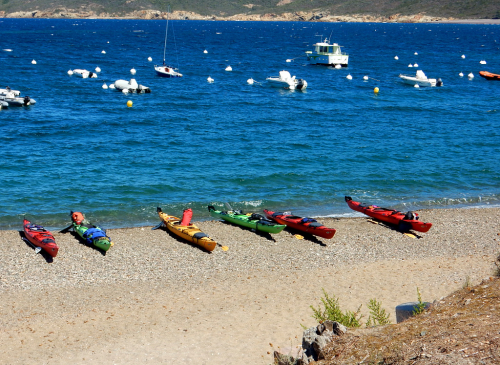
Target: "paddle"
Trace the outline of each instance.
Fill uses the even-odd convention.
[[[163,224],[165,223],[161,222],[159,224],[151,228],[151,230],[155,230],[165,225]]]
[[[229,211],[233,211],[233,209],[229,203],[227,202],[224,203],[224,204],[228,210]]]
[[[23,237],[22,239],[26,242],[32,247],[35,249],[35,254],[37,254],[43,249],[40,247],[36,246],[26,238]]]
[[[73,229],[73,224],[72,224],[67,227],[59,231],[59,233],[64,233],[68,232],[72,227]]]
[[[228,251],[229,248],[226,246],[224,246],[216,242],[217,245],[220,246],[223,251]]]

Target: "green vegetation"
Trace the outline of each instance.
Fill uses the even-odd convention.
[[[0,0],[0,10],[9,13],[21,11],[52,11],[56,9],[64,9],[71,12],[92,11],[99,13],[107,13],[114,16],[123,16],[134,11],[148,10],[165,11],[170,4],[171,11],[189,11],[205,16],[211,15],[218,16],[231,16],[237,14],[249,15],[254,14],[275,14],[305,12],[311,12],[335,15],[351,15],[355,14],[380,16],[424,14],[430,16],[439,17],[468,18],[475,19],[479,18],[490,19],[500,17],[497,3],[489,0],[462,0],[458,1],[446,0],[403,0],[399,1],[393,0],[293,0],[278,7],[279,0],[207,0],[203,1],[193,0],[137,0],[133,1],[121,0],[30,0],[20,1]]]
[[[368,320],[366,324],[367,327],[382,325],[386,325],[391,323],[389,319],[389,314],[386,313],[385,309],[381,308],[381,302],[376,301],[376,299],[370,299],[368,306],[370,310],[370,314]]]
[[[320,307],[316,308],[312,305],[310,306],[313,311],[313,316],[318,322],[322,322],[326,320],[336,321],[342,324],[347,327],[361,327],[360,319],[364,316],[360,315],[361,304],[356,312],[346,311],[345,313],[341,311],[340,307],[338,303],[338,299],[334,296],[330,297],[323,288],[323,294],[324,296],[321,300],[324,308],[322,310]]]
[[[417,290],[418,302],[415,308],[414,307],[413,315],[417,315],[420,314],[425,311],[426,303],[422,301],[421,296],[421,294],[419,289],[417,286]]]

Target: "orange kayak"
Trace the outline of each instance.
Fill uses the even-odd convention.
[[[488,80],[499,80],[500,82],[500,75],[498,74],[491,73],[487,71],[479,71],[479,75]]]

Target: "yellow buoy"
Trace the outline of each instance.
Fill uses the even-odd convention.
[[[378,93],[379,92],[379,88],[377,87],[374,88],[374,93]]]
[[[128,107],[132,107],[133,105],[133,103],[130,99],[128,102],[127,100],[127,105]]]

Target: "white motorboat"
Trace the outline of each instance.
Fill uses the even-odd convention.
[[[83,78],[97,78],[97,74],[93,72],[83,69],[74,69],[73,72],[73,74]]]
[[[130,81],[122,80],[118,80],[113,84],[115,89],[122,92],[125,90],[130,93],[151,93],[151,89],[148,87],[141,85],[138,84],[135,79],[131,79]]]
[[[8,87],[5,89],[0,89],[0,104],[5,107],[8,106],[17,106],[22,107],[36,104],[36,101],[28,96],[23,96],[25,97],[20,96],[20,91],[16,90],[12,90]]]
[[[413,86],[417,85],[420,87],[426,87],[443,86],[443,82],[440,78],[436,79],[434,79],[428,78],[422,70],[417,70],[415,76],[406,75],[400,74],[399,76],[404,83],[409,84]]]
[[[336,43],[330,44],[329,40],[325,38],[324,42],[319,42],[314,44],[313,47],[314,47],[313,51],[306,51],[306,55],[309,62],[314,65],[320,65],[348,67],[348,63],[349,55],[341,51],[341,46]]]
[[[178,77],[182,77],[183,75],[182,74],[178,72],[178,69],[168,65],[166,65],[165,60],[166,49],[167,41],[168,30],[169,18],[170,7],[169,6],[167,13],[167,21],[165,34],[164,49],[163,59],[163,63],[161,66],[157,65],[153,66],[158,76],[170,78]]]
[[[303,79],[298,79],[294,76],[292,77],[288,71],[283,70],[279,72],[279,76],[275,76],[266,78],[266,80],[272,87],[287,88],[285,89],[295,90],[293,89],[304,90],[307,86],[307,82]]]

